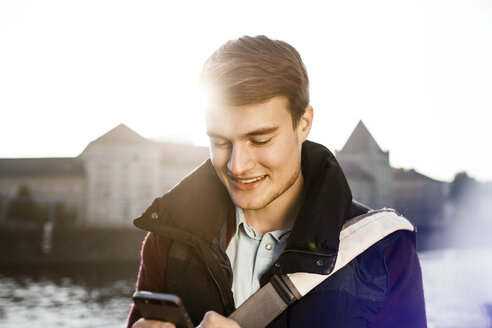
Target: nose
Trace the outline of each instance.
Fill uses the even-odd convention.
[[[229,172],[236,176],[243,176],[249,170],[254,167],[254,160],[253,155],[250,150],[246,146],[238,145],[234,145],[231,150],[227,166]]]

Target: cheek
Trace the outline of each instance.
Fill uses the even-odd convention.
[[[210,155],[213,166],[217,169],[221,169],[227,165],[228,159],[228,152],[224,150],[219,149],[215,149],[211,147]]]
[[[264,160],[268,162],[271,168],[277,168],[286,171],[297,168],[301,155],[301,145],[292,139],[288,139],[283,142],[278,144],[276,148],[264,156]]]
[[[290,144],[279,145],[278,146],[263,150],[257,154],[257,161],[262,165],[271,169],[284,169],[288,168],[293,161],[297,160],[296,149]]]

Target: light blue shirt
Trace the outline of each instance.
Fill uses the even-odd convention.
[[[258,232],[245,221],[243,210],[236,206],[236,230],[226,250],[228,256],[232,266],[233,274],[233,280],[232,289],[236,308],[240,305],[260,288],[260,279],[263,274],[274,262],[286,247],[286,241],[291,230],[278,230],[262,234]]]

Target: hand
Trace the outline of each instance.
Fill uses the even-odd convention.
[[[240,328],[239,324],[238,323],[219,314],[213,311],[208,311],[205,315],[201,323],[195,328]]]
[[[152,320],[146,320],[142,318],[135,322],[132,326],[132,328],[176,328],[174,324],[167,322],[158,321]]]

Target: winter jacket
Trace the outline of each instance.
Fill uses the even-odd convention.
[[[136,226],[149,231],[142,248],[142,257],[137,284],[137,290],[173,293],[181,297],[196,326],[201,320],[205,312],[212,310],[227,316],[235,310],[231,288],[232,282],[232,270],[225,250],[235,228],[234,207],[226,190],[218,178],[210,161],[207,161],[169,192],[154,201],[150,207],[134,222]],[[390,235],[371,247],[287,309],[284,313],[274,320],[268,327],[426,327],[421,273],[415,246],[415,233],[399,231]],[[307,196],[289,236],[285,250],[261,279],[261,285],[265,284],[273,275],[300,272],[327,274],[331,272],[336,260],[341,227],[346,220],[365,213],[368,209],[352,201],[351,192],[344,175],[334,156],[324,146],[307,141],[303,144],[301,165]],[[141,316],[136,309],[132,308],[128,320],[129,327]]]

